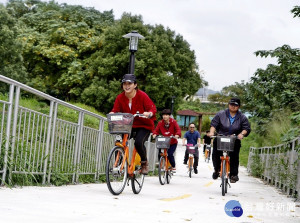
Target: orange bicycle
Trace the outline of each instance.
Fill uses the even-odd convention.
[[[205,150],[205,162],[209,163],[211,151],[211,145],[209,144],[204,144],[206,145]]]
[[[229,183],[230,162],[230,156],[229,158],[228,153],[233,151],[234,149],[234,144],[237,137],[234,135],[228,136],[218,135],[212,137],[217,139],[217,150],[222,151],[223,151],[223,156],[220,157],[221,161],[220,171],[221,183],[220,188],[221,186],[222,195],[223,197],[227,193],[228,187],[231,187]]]
[[[127,113],[115,113],[111,114],[107,114],[107,117],[109,125],[109,130],[110,134],[117,134],[116,136],[115,145],[109,153],[106,165],[106,181],[109,191],[114,195],[119,195],[124,190],[126,183],[129,185],[129,181],[131,181],[132,190],[134,194],[138,194],[141,190],[143,186],[144,180],[144,176],[141,172],[140,157],[137,152],[135,148],[133,148],[131,162],[129,162],[129,149],[128,142],[132,127],[133,121],[135,116],[144,117],[146,116],[138,113],[134,115]]]
[[[160,156],[158,170],[159,181],[161,185],[164,185],[167,181],[167,184],[169,184],[172,176],[173,174],[173,172],[171,168],[169,168],[170,164],[169,165],[167,150],[169,149],[170,145],[170,140],[175,136],[167,137],[161,136],[157,136],[155,140],[156,140],[156,148],[162,150],[163,150],[160,154]]]
[[[193,146],[193,144],[187,144],[186,147],[189,155],[188,162],[188,172],[190,179],[192,176],[194,161],[194,155],[198,153],[198,148],[197,146]]]

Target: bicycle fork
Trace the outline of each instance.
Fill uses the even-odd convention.
[[[194,163],[193,157],[194,158],[193,154],[189,154],[189,162],[188,160],[189,164],[188,162],[189,166],[188,164],[189,171],[192,170]]]
[[[226,153],[223,153],[223,156],[220,157],[221,159],[220,177],[221,179],[223,175],[224,170],[223,172],[223,164],[225,160],[225,169],[226,167],[225,171],[226,177],[225,175],[226,179],[226,182],[229,186],[231,189],[231,184],[230,186],[228,179],[229,179],[230,163],[229,161],[230,159],[229,155],[228,157]],[[220,186],[220,187],[222,186],[222,182]]]

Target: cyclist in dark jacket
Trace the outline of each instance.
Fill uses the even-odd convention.
[[[240,149],[241,145],[241,140],[249,135],[251,130],[249,121],[246,116],[239,111],[240,105],[240,99],[236,98],[231,98],[229,102],[228,109],[218,112],[214,118],[212,119],[211,124],[210,133],[208,133],[208,136],[212,136],[216,133],[224,135],[231,135],[235,134],[237,137],[234,147],[234,151],[229,153],[230,159],[230,182],[234,183],[239,180],[238,176],[239,156]],[[213,179],[217,179],[219,174],[220,168],[220,156],[222,156],[222,151],[217,151],[217,141],[218,140],[214,139],[213,146],[213,150],[212,157],[214,168]]]

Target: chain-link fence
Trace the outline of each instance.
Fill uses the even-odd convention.
[[[248,159],[248,165],[247,167],[248,171],[252,173],[252,175],[259,177],[263,179],[268,183],[273,185],[283,190],[288,195],[297,196],[299,200],[300,186],[300,160],[299,162],[300,154],[300,137],[295,138],[295,139],[283,144],[271,147],[253,148],[251,146]]]

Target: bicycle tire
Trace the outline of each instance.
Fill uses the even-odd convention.
[[[119,147],[114,147],[110,152],[107,160],[105,174],[106,172],[106,181],[109,191],[114,195],[119,195],[124,190],[127,180],[128,173],[127,172],[128,165],[126,161],[122,169],[122,163],[125,158],[125,154],[123,148]]]
[[[226,162],[227,161],[223,160],[222,165],[222,187],[221,185],[222,191],[222,196],[225,196],[226,180]]]
[[[166,180],[167,184],[171,184],[170,183],[172,177],[172,173],[170,169],[168,169],[166,173]],[[168,162],[168,161],[167,160],[167,162]]]
[[[208,151],[207,159],[207,163],[209,163],[210,159],[210,151]]]
[[[226,176],[225,187],[225,193],[227,193],[228,189],[228,178]]]
[[[169,170],[166,172],[166,180],[167,184],[170,184],[171,176],[171,174]]]
[[[166,168],[165,170],[166,161],[164,157],[162,156],[161,155],[159,163],[158,170],[159,181],[161,185],[164,185],[166,181]]]
[[[141,174],[141,167],[138,167],[135,172],[133,178],[131,180],[131,184],[133,193],[135,194],[139,194],[142,189],[144,181],[145,174]]]
[[[188,160],[189,164],[188,166],[189,168],[189,177],[191,178],[192,177],[193,163],[193,158],[189,158],[189,162]]]

